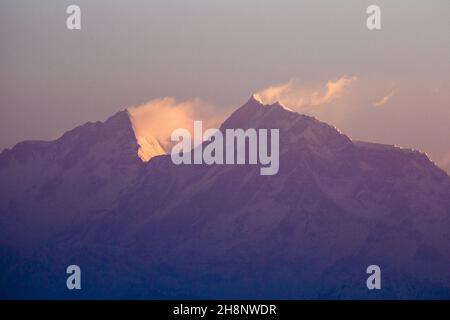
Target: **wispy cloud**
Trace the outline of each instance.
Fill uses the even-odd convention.
[[[373,104],[376,107],[381,107],[385,105],[395,94],[395,90],[392,90],[390,93],[384,96]]]
[[[225,112],[221,112],[222,109],[205,102],[198,98],[184,101],[178,101],[171,97],[150,100],[142,105],[128,107],[128,110],[137,141],[140,146],[139,155],[146,162],[153,156],[160,154],[167,153],[170,149],[172,145],[170,138],[172,131],[179,128],[184,128],[193,133],[193,120],[202,120],[205,127],[215,127],[222,121],[226,114]]]
[[[279,102],[285,106],[293,109],[297,109],[306,106],[314,106],[325,105],[343,97],[349,90],[351,84],[358,79],[355,77],[343,76],[336,80],[331,80],[324,84],[316,86],[304,86],[298,83],[295,79],[291,79],[287,82],[279,85],[270,86],[256,93],[255,96],[262,102],[266,104],[270,104],[275,102]]]

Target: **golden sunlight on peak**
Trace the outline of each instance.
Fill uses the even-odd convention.
[[[222,121],[224,117],[223,111],[219,112],[211,105],[204,102],[199,99],[180,101],[170,97],[151,100],[139,106],[132,106],[127,108],[128,113],[137,142],[139,146],[138,154],[141,159],[146,162],[153,157],[164,154],[168,154],[173,147],[173,143],[170,138],[172,132],[176,129],[183,128],[193,133],[193,120],[203,120],[205,128],[214,127]]]
[[[149,137],[140,136],[136,136],[136,139],[139,146],[138,153],[139,158],[143,161],[147,162],[152,158],[156,156],[166,154],[166,153],[158,142],[155,138],[151,136]]]
[[[140,147],[138,153],[139,157],[144,161],[148,161],[153,157],[158,155],[165,154],[171,149],[171,145],[170,136],[173,130],[180,128],[187,128],[192,125],[192,108],[197,101],[179,102],[169,96],[161,99],[155,99],[138,106],[132,106],[127,109],[137,141]]]
[[[286,106],[286,105],[279,101],[274,101],[270,103],[264,103],[264,99],[257,93],[256,93],[252,95],[252,98],[256,101],[262,105],[277,105],[281,106],[285,110],[293,112],[294,111],[290,108]]]
[[[151,130],[148,129],[144,124],[145,124],[144,120],[139,112],[138,113],[129,110],[128,108],[128,113],[131,124],[135,135],[136,141],[139,146],[138,153],[139,158],[144,162],[148,162],[152,158],[156,156],[165,154],[166,153],[161,145],[158,141],[152,134]]]
[[[264,104],[262,99],[261,98],[258,93],[254,93],[252,96],[252,98],[256,101],[261,104]]]

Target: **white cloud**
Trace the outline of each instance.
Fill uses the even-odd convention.
[[[150,100],[150,101],[138,106],[132,106],[127,109],[129,113],[136,139],[140,147],[138,154],[142,160],[147,161],[152,157],[157,155],[166,153],[171,149],[172,143],[170,139],[171,134],[175,129],[184,128],[193,133],[193,120],[202,120],[206,128],[214,127],[221,123],[225,116],[225,112],[218,112],[220,109],[197,98],[185,101],[178,101],[171,97]]]

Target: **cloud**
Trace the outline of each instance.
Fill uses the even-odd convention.
[[[324,95],[318,92],[314,92],[311,97],[311,105],[319,105],[329,103],[335,100],[343,97],[347,91],[351,83],[357,79],[356,77],[350,77],[344,76],[336,81],[329,81],[326,85],[326,91]]]
[[[395,94],[395,90],[392,90],[390,93],[382,97],[380,100],[376,101],[373,105],[376,107],[381,107],[385,105]]]
[[[138,106],[131,106],[127,108],[136,138],[140,147],[138,153],[142,160],[147,161],[154,156],[170,152],[172,145],[170,138],[171,134],[175,129],[184,128],[193,133],[193,120],[202,120],[205,128],[216,127],[225,116],[225,112],[218,112],[218,108],[197,98],[185,101],[178,101],[171,97],[150,100],[150,101]]]
[[[260,101],[265,104],[271,104],[276,102],[280,102],[281,98],[290,95],[293,90],[294,84],[294,80],[292,79],[287,82],[287,83],[279,85],[271,86],[256,93],[255,95],[259,101]]]
[[[151,100],[141,105],[127,107],[139,148],[138,155],[145,162],[157,155],[169,153],[174,143],[170,139],[171,134],[175,129],[184,128],[193,133],[193,120],[202,120],[204,129],[218,127],[230,112],[231,108],[221,108],[205,102],[198,98],[184,101],[179,101],[171,97],[165,97]],[[255,94],[256,98],[266,104],[278,102],[289,108],[296,109],[306,106],[317,106],[327,104],[341,98],[346,94],[351,83],[356,80],[356,77],[343,76],[335,81],[331,80],[323,85],[315,86],[301,86],[296,80],[292,79],[285,83],[280,85],[271,86]]]
[[[260,91],[255,94],[258,99],[265,104],[271,104],[277,102],[279,102],[285,106],[294,109],[298,109],[304,106],[318,106],[328,104],[343,97],[349,90],[350,85],[357,80],[357,77],[343,76],[336,80],[330,80],[324,85],[312,87],[304,86],[300,85],[296,80],[292,79],[283,84],[271,86]]]

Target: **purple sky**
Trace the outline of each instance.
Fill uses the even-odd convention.
[[[198,98],[222,112],[229,107],[242,105],[251,94],[272,86],[279,87],[292,81],[289,89],[283,92],[295,101],[306,100],[306,104],[296,109],[331,123],[353,138],[400,145],[425,151],[437,162],[450,171],[450,6],[449,0],[392,0],[386,1],[342,0],[274,1],[251,0],[203,1],[114,1],[44,1],[2,0],[0,4],[0,150],[25,139],[54,139],[67,130],[87,121],[102,120],[120,109],[155,99],[169,97],[182,101]],[[66,6],[76,3],[82,9],[82,31],[70,31],[65,28]],[[371,4],[378,4],[382,10],[382,31],[367,31],[365,9]],[[328,91],[338,90],[332,84],[343,90],[332,99],[326,99]],[[343,84],[339,79],[352,79]],[[319,101],[311,96],[326,98]]]

